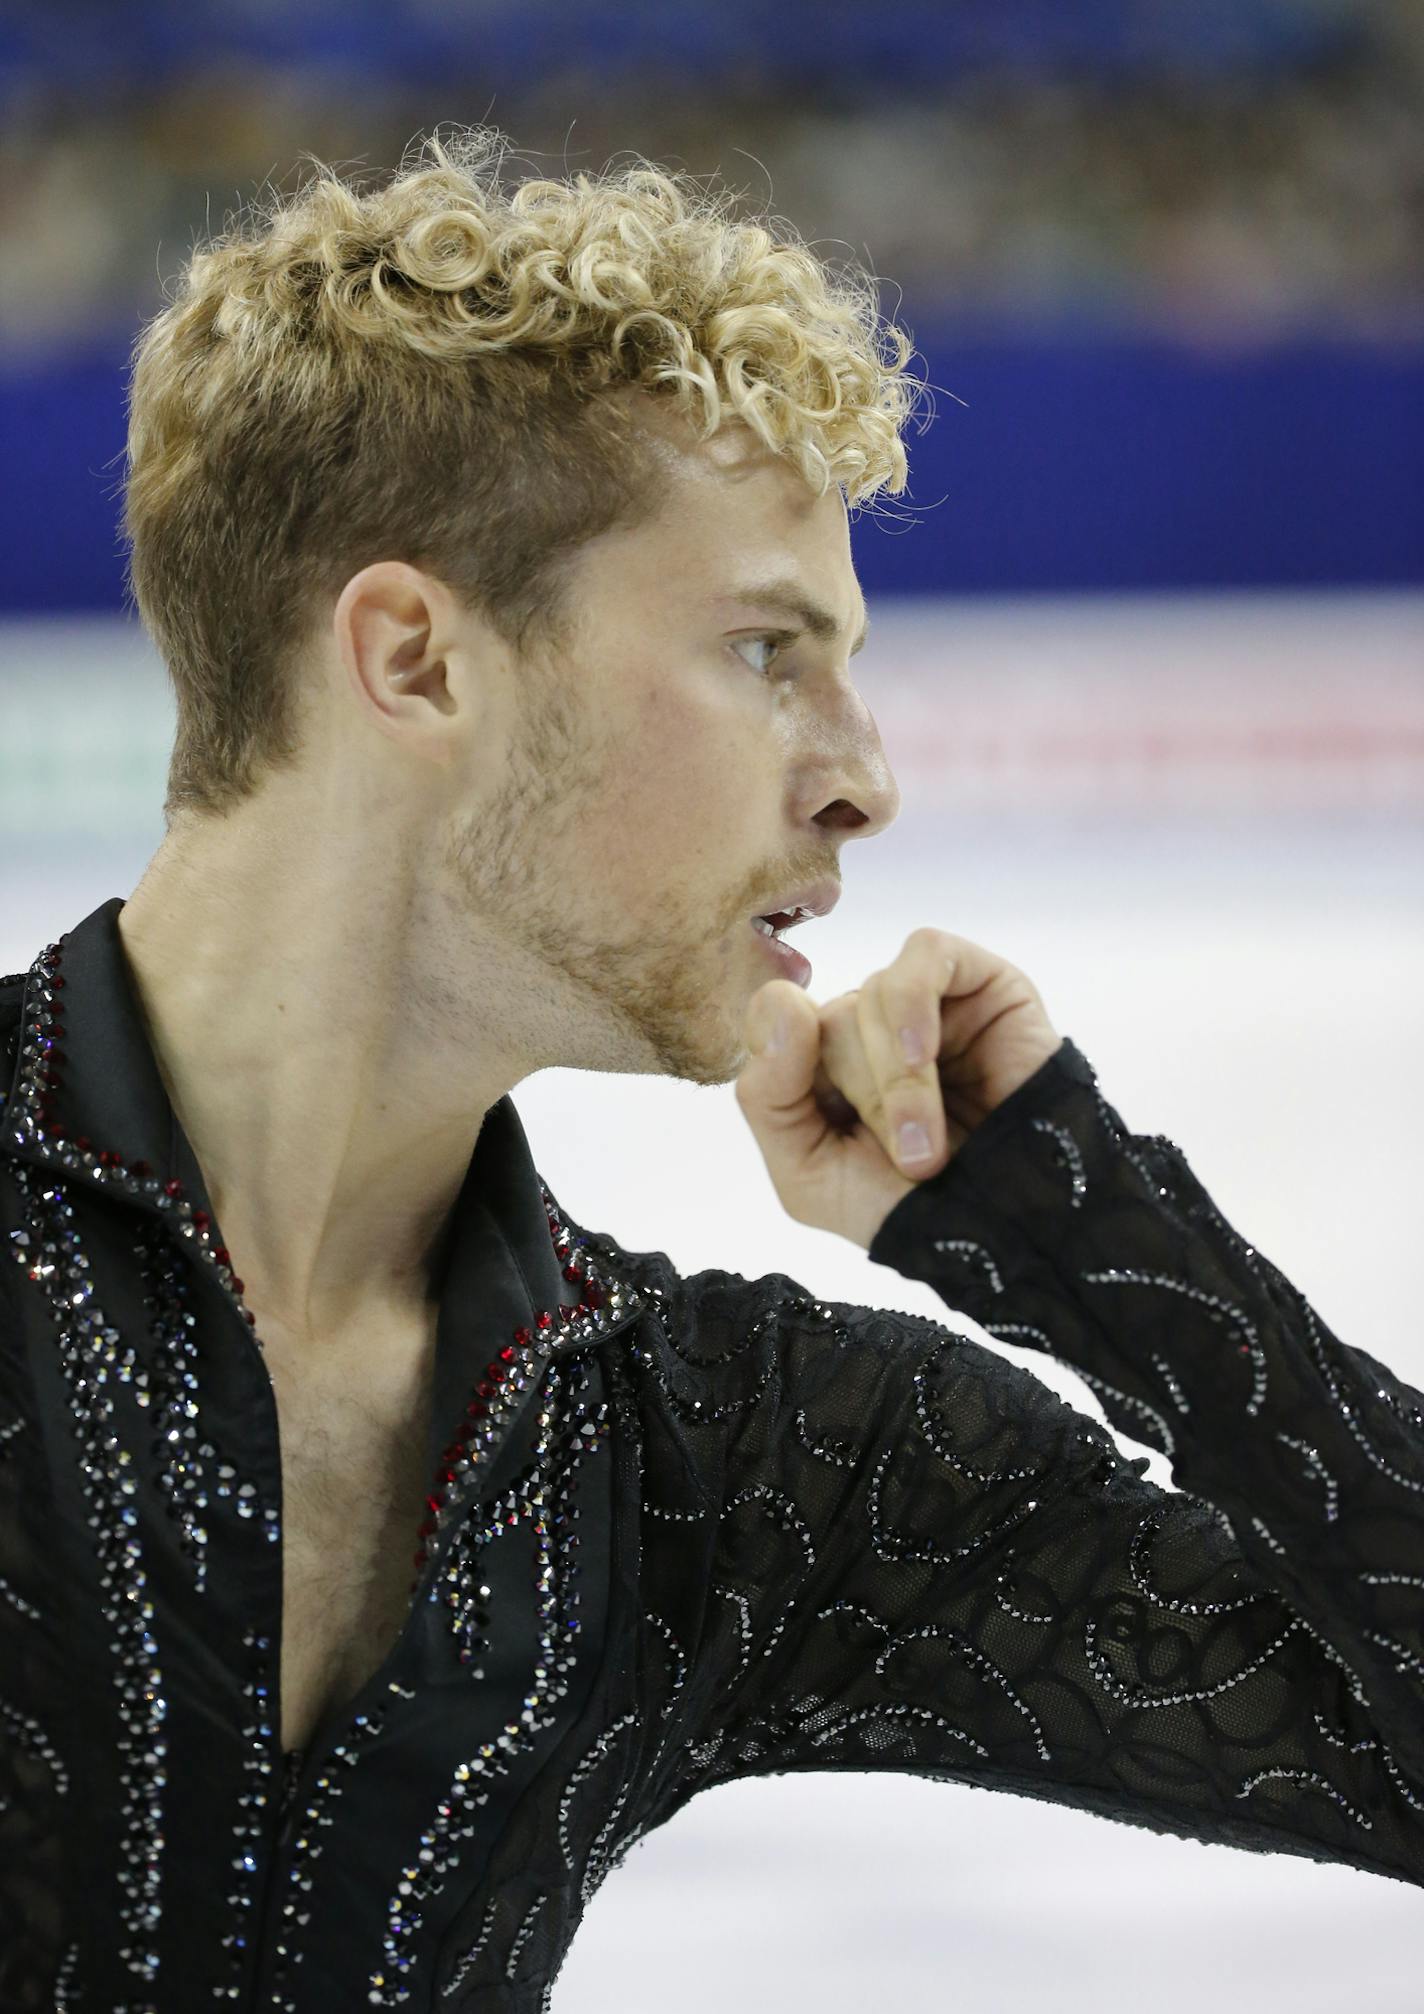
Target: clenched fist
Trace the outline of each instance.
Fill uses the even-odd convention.
[[[995,954],[959,936],[924,926],[911,933],[893,964],[820,1008],[791,980],[771,980],[751,996],[745,1022],[750,1057],[736,1081],[735,1095],[765,1160],[779,1199],[793,1220],[834,1232],[867,1250],[888,1214],[915,1185],[942,1171],[982,1119],[1035,1073],[1062,1045],[1036,989],[1028,977]],[[784,1046],[769,1047],[778,1017],[784,1017]],[[927,1151],[916,1152],[915,1127],[923,1129]]]

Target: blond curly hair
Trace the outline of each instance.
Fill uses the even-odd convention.
[[[124,497],[130,592],[169,669],[178,713],[163,816],[222,815],[300,754],[304,707],[291,660],[329,599],[365,564],[396,557],[433,572],[522,654],[566,637],[561,584],[577,547],[616,524],[641,522],[659,494],[656,462],[603,395],[636,385],[666,398],[707,436],[738,417],[822,494],[837,481],[849,506],[907,486],[901,431],[923,386],[906,374],[914,346],[905,330],[879,319],[874,278],[857,266],[835,272],[778,219],[732,220],[729,196],[635,157],[632,168],[500,186],[507,141],[497,127],[458,128],[419,140],[391,179],[363,193],[310,155],[316,174],[292,197],[270,195],[192,253],[169,304],[141,329],[134,345]]]

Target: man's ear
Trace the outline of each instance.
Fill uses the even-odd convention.
[[[332,633],[348,689],[366,715],[389,737],[408,744],[429,721],[430,707],[448,714],[454,705],[446,678],[446,656],[455,639],[455,598],[439,580],[404,562],[382,561],[362,569],[346,582],[333,610]]]

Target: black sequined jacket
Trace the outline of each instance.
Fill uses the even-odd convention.
[[[509,1099],[486,1115],[456,1208],[441,1283],[427,1519],[412,1536],[413,1603],[386,1663],[289,1758],[280,1751],[281,1483],[276,1409],[260,1343],[154,1060],[118,934],[113,898],[0,990],[0,2009],[341,2014],[371,2006],[486,2014],[547,2014],[554,1979],[587,1903],[632,1846],[708,1785],[780,1771],[893,1769],[1061,1803],[1142,1828],[1424,1882],[1424,1398],[1331,1333],[1286,1278],[1224,1222],[1171,1142],[1129,1134],[1071,1040],[886,1219],[869,1252],[1004,1338],[1072,1364],[1122,1431],[1166,1454],[1179,1489],[1159,1489],[1101,1425],[948,1323],[819,1299],[789,1277],[677,1270],[569,1222],[538,1177]]]

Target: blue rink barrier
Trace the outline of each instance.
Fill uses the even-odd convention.
[[[743,76],[749,48],[763,72],[803,91],[812,79],[905,91],[908,78],[953,82],[974,71],[1058,72],[1089,67],[1104,75],[1253,75],[1349,55],[1367,39],[1367,24],[1351,18],[1348,1],[1302,7],[1299,0],[1194,0],[1192,7],[1145,6],[1138,0],[993,0],[898,0],[894,10],[824,5],[822,0],[783,0],[772,10],[760,0],[687,0],[671,9],[661,0],[562,0],[556,21],[560,60],[569,74],[603,76],[639,71],[652,88],[660,77]],[[123,34],[113,34],[113,0],[8,0],[0,49],[0,95],[61,83],[81,97],[183,75],[214,61],[410,77],[440,87],[460,72],[500,78],[506,88],[542,82],[549,70],[548,23],[520,0],[481,0],[478,7],[431,6],[428,0],[288,0],[288,5],[232,7],[231,0],[125,0]]]
[[[906,435],[911,485],[907,498],[882,497],[854,522],[855,562],[866,593],[994,593],[1424,584],[1424,342],[1301,341],[1216,348],[1142,337],[985,335],[927,327],[905,303],[897,311],[919,347],[913,369],[932,380],[935,417],[922,435],[917,418]],[[118,533],[128,335],[82,356],[0,363],[0,612],[120,609],[124,558]]]

